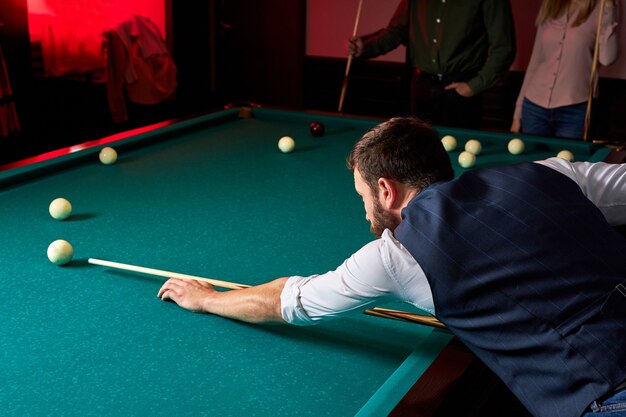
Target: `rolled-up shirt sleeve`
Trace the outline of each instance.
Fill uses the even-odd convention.
[[[382,238],[369,243],[354,254],[335,270],[324,274],[305,277],[301,276],[293,276],[289,278],[281,294],[281,313],[284,320],[289,323],[299,325],[311,325],[321,321],[343,316],[368,309],[377,304],[392,301],[404,301],[433,312],[430,288],[421,268],[407,250],[395,239],[390,231],[386,230],[383,234]],[[422,294],[415,298],[414,293]]]

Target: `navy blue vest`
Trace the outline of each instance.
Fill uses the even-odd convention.
[[[591,402],[606,394],[626,378],[626,240],[609,226],[601,213],[583,194],[575,182],[550,168],[534,163],[526,163],[513,166],[470,171],[451,181],[433,184],[418,194],[402,212],[403,220],[393,234],[410,252],[424,270],[432,289],[437,317],[498,375],[534,415],[545,417],[571,417],[581,415]]]

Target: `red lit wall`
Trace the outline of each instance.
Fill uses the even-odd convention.
[[[101,43],[101,33],[136,14],[150,17],[160,29],[162,34],[165,34],[165,7],[164,0],[104,0],[96,1],[74,0],[28,0],[29,30],[32,42],[41,42],[45,70],[47,75],[58,75],[89,72],[102,68]]]
[[[352,35],[354,28],[358,4],[358,0],[316,0],[307,2],[307,19],[306,50],[308,56],[337,57],[346,57],[345,46],[346,42]],[[372,33],[386,26],[400,1],[380,0],[364,0],[358,26],[357,35],[364,35]],[[405,47],[401,46],[395,50],[381,57],[376,58],[376,60],[400,62],[404,61],[405,53]]]

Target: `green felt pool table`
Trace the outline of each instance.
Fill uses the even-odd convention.
[[[0,402],[3,416],[45,415],[82,416],[124,415],[181,416],[387,416],[448,345],[452,337],[446,330],[359,314],[313,327],[250,325],[217,317],[191,313],[155,297],[163,279],[86,264],[92,257],[254,285],[290,274],[308,275],[333,269],[372,238],[360,199],[354,191],[352,175],[344,164],[353,143],[380,120],[257,108],[234,108],[220,112],[110,137],[0,167],[0,279],[4,296],[0,308]],[[603,160],[609,150],[592,144],[526,137],[526,153],[514,157],[505,150],[509,135],[440,128],[441,135],[454,134],[461,145],[470,137],[483,141],[483,152],[478,157],[476,167],[549,157],[568,147],[578,160]],[[47,245],[57,239],[68,239],[75,251],[72,263],[55,267],[46,257]],[[57,221],[48,216],[48,204],[56,197],[69,198],[75,210],[69,220]],[[116,165],[105,166],[97,160],[102,146],[114,146],[120,155]],[[283,155],[277,148],[277,140],[287,134],[297,141],[295,152]],[[321,137],[311,136],[308,123],[315,120],[325,123],[326,133]],[[456,162],[458,151],[450,153],[457,172],[463,171]]]

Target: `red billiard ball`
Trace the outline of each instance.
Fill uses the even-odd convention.
[[[310,131],[313,136],[318,137],[323,135],[325,131],[325,125],[320,122],[311,122],[310,125]]]

